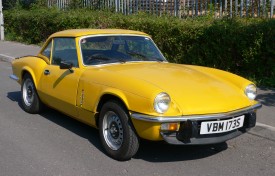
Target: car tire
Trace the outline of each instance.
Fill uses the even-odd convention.
[[[33,80],[30,74],[26,73],[23,78],[23,80],[21,86],[21,94],[22,106],[25,111],[29,113],[34,114],[41,112],[43,105],[38,96],[36,88]]]
[[[126,108],[117,101],[110,101],[105,103],[102,108],[100,112],[99,119],[99,129],[100,139],[104,149],[108,155],[117,160],[122,161],[131,159],[135,155],[138,150],[139,146],[139,139],[136,133],[128,114]]]

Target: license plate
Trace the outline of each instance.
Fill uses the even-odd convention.
[[[221,133],[231,131],[235,129],[240,128],[243,126],[244,120],[244,115],[237,117],[227,120],[218,121],[214,121],[202,122],[201,125],[200,134],[208,134]]]

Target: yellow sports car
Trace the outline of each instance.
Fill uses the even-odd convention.
[[[27,56],[15,59],[12,63],[13,73],[10,77],[18,82],[21,86],[23,110],[30,113],[39,113],[45,104],[76,119],[99,129],[100,137],[103,147],[108,155],[117,160],[128,160],[138,151],[140,138],[155,141],[163,140],[170,144],[181,145],[191,145],[220,143],[235,137],[255,126],[256,120],[256,111],[262,105],[254,100],[256,96],[256,86],[251,82],[239,76],[220,70],[199,66],[168,63],[149,35],[137,31],[113,29],[78,29],[58,32],[50,36],[37,56]]]

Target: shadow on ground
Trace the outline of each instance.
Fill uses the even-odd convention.
[[[194,160],[203,158],[211,156],[216,154],[222,151],[227,149],[227,144],[225,143],[217,144],[213,145],[193,146],[181,146],[169,145],[163,142],[153,142],[141,140],[140,148],[134,159],[140,159],[145,160],[149,162],[169,162],[189,160]],[[40,114],[44,118],[76,134],[81,137],[86,139],[90,141],[99,151],[104,152],[100,142],[99,135],[97,130],[91,127],[58,112],[58,111],[48,108],[44,112]],[[6,95],[10,100],[18,102],[18,104],[22,109],[20,91],[15,92],[10,92]]]
[[[263,104],[263,105],[268,106],[275,106],[275,89],[264,88],[260,88],[260,92],[262,92],[258,94],[256,100],[257,100]]]
[[[205,158],[214,155],[223,151],[227,149],[228,148],[227,143],[223,143],[210,145],[192,146],[191,146],[170,145],[163,142],[157,142],[141,141],[141,144],[138,152],[134,158],[136,159],[140,159],[145,160],[149,162],[173,162],[177,161],[194,160]]]

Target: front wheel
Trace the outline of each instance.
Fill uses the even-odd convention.
[[[42,107],[43,105],[38,96],[33,80],[31,76],[28,73],[24,75],[23,80],[21,87],[22,105],[24,110],[29,113],[33,114],[38,113],[42,110]]]
[[[136,153],[139,147],[139,139],[129,118],[129,116],[126,110],[119,102],[115,101],[110,101],[105,103],[102,108],[100,112],[99,121],[99,130],[101,142],[104,148],[108,155],[117,160],[128,160],[132,158]]]

